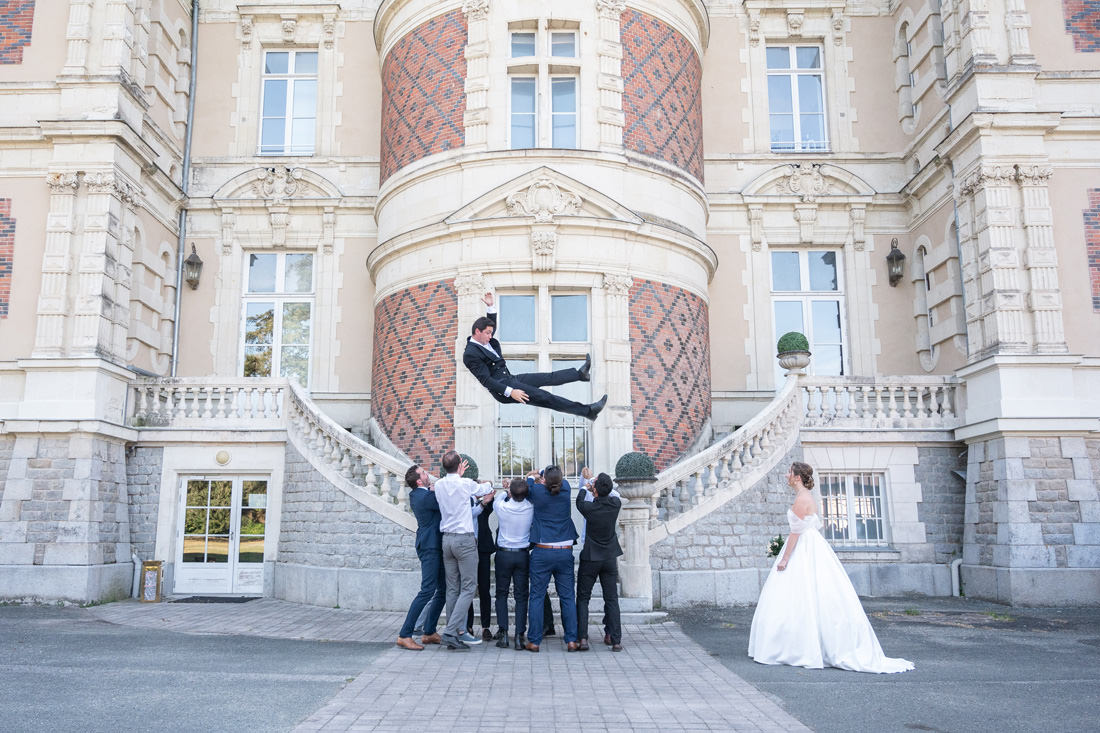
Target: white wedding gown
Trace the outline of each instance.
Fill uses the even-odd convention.
[[[832,549],[820,532],[823,523],[816,513],[800,519],[789,508],[787,514],[792,533],[800,536],[782,573],[773,567],[762,589],[751,626],[748,653],[758,663],[788,665],[819,669],[828,666],[859,672],[893,673],[911,670],[915,666],[907,660],[885,656],[849,578]]]

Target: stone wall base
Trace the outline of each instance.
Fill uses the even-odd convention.
[[[662,609],[672,609],[703,605],[717,606],[754,604],[771,569],[744,568],[746,569],[686,571],[654,571],[654,594]],[[951,594],[950,568],[945,565],[926,563],[897,563],[883,564],[849,563],[845,568],[858,594],[865,597],[910,595],[947,596]]]
[[[91,565],[0,565],[0,600],[36,601],[49,602],[64,601],[76,603],[108,602],[128,598],[131,594],[133,579],[133,562],[125,562],[115,564]]]
[[[312,605],[360,610],[407,611],[410,603],[420,588],[420,572],[348,568],[332,568],[275,562],[273,577],[273,593],[275,598],[292,602]]]
[[[968,565],[961,565],[962,592],[968,597],[1022,606],[1051,606],[1100,605],[1100,568],[1009,568]]]

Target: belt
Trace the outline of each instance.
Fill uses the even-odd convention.
[[[443,535],[458,536],[472,536],[475,534],[472,532],[442,532]]]
[[[538,548],[545,549],[572,550],[572,546],[561,546],[541,544],[536,543],[534,546]]]
[[[529,547],[517,548],[507,548],[499,547],[497,552],[527,552],[529,549]]]

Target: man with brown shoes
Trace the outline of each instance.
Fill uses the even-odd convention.
[[[422,581],[420,590],[413,600],[396,642],[397,646],[417,652],[424,648],[423,644],[439,644],[442,637],[435,631],[445,600],[445,579],[442,555],[442,536],[440,530],[441,515],[438,502],[430,484],[430,477],[424,469],[414,464],[406,473],[405,480],[410,489],[409,502],[418,524],[415,547],[421,565]],[[418,644],[412,637],[414,627],[426,605],[428,610],[423,629],[425,633]]]

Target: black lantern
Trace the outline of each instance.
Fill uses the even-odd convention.
[[[184,279],[192,289],[197,289],[199,282],[201,273],[203,266],[203,262],[198,255],[194,244],[192,244],[192,253],[188,256],[184,262]]]
[[[898,246],[898,240],[896,237],[891,240],[891,249],[886,258],[888,269],[889,285],[894,288],[902,278],[904,273],[904,262],[906,257],[900,250]]]

